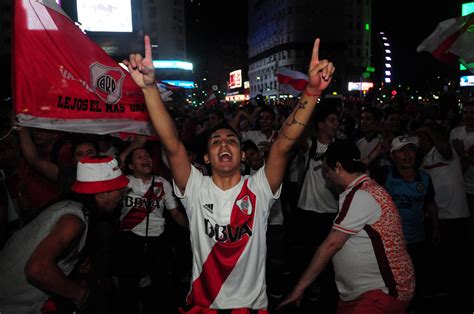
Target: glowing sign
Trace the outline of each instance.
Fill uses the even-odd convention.
[[[242,86],[242,72],[241,70],[237,70],[230,73],[229,86],[230,89],[243,87]]]
[[[467,3],[463,3],[462,6],[462,16],[464,16],[469,15],[469,14],[474,12],[474,2],[469,2]]]
[[[461,76],[460,79],[460,86],[463,87],[470,86],[474,86],[474,75],[471,75],[467,76]]]
[[[187,88],[194,88],[194,82],[192,81],[173,80],[163,80],[163,82],[168,83],[168,84],[180,87]]]
[[[226,101],[242,101],[249,100],[249,95],[247,94],[239,94],[235,95],[227,96],[225,98]]]
[[[249,89],[250,88],[250,84],[249,81],[244,81],[244,89]]]
[[[176,60],[153,60],[153,64],[155,68],[161,68],[176,69],[193,70],[193,64],[189,62],[182,61]]]
[[[352,90],[363,91],[368,91],[369,89],[374,87],[374,84],[371,82],[349,82],[348,85],[348,91],[354,91]]]
[[[99,1],[93,0],[77,0],[77,12],[79,21],[87,31],[100,32],[133,32],[132,21],[131,0],[103,0]]]

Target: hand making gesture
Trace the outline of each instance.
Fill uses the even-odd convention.
[[[145,52],[145,59],[141,54],[133,53],[129,55],[129,60],[126,59],[122,61],[127,67],[129,72],[137,85],[143,89],[150,85],[156,84],[155,79],[155,75],[152,56],[151,45],[149,36],[146,35],[144,38]]]
[[[333,74],[335,70],[333,63],[326,60],[319,60],[319,50],[320,40],[321,39],[317,38],[314,43],[311,60],[309,65],[308,76],[308,82],[305,93],[310,96],[319,96],[327,87],[330,83],[332,79]]]

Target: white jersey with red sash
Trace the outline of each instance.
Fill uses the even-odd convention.
[[[193,251],[193,267],[191,288],[187,300],[189,304],[215,309],[232,309],[239,308],[262,309],[267,307],[265,275],[266,245],[266,233],[269,211],[275,199],[279,198],[280,190],[274,195],[271,190],[263,166],[255,175],[242,177],[240,182],[233,188],[223,191],[214,184],[211,177],[204,176],[195,168],[191,166],[192,170],[183,195],[174,185],[175,194],[182,200],[189,220],[191,243]]]
[[[120,219],[120,231],[131,231],[140,236],[146,236],[146,219],[149,210],[148,236],[156,237],[160,235],[164,232],[165,224],[165,219],[163,216],[163,210],[165,206],[168,210],[178,207],[177,201],[172,192],[171,184],[163,178],[159,176],[154,176],[154,185],[153,190],[150,188],[152,180],[145,183],[141,179],[128,175],[129,181],[128,187],[132,190],[123,198],[123,206]]]

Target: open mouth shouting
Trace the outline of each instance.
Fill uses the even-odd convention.
[[[232,155],[231,153],[227,151],[223,151],[218,154],[218,157],[219,161],[224,162],[228,162],[232,160]]]

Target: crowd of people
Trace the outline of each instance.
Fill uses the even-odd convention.
[[[325,313],[426,313],[431,299],[442,297],[444,309],[454,313],[471,313],[473,309],[472,268],[474,189],[474,101],[452,102],[452,116],[427,114],[427,107],[409,108],[403,103],[355,104],[324,97],[323,93],[331,82],[335,67],[329,60],[319,60],[319,38],[315,42],[308,70],[308,83],[300,98],[282,103],[252,102],[246,105],[190,109],[178,112],[162,102],[156,84],[149,39],[145,36],[145,55],[133,54],[124,62],[136,84],[142,89],[150,117],[159,141],[139,135],[127,142],[111,136],[76,134],[16,125],[0,142],[0,167],[2,174],[0,190],[0,313],[273,313],[302,313],[319,311]],[[1,114],[3,128],[7,131],[14,121]]]

